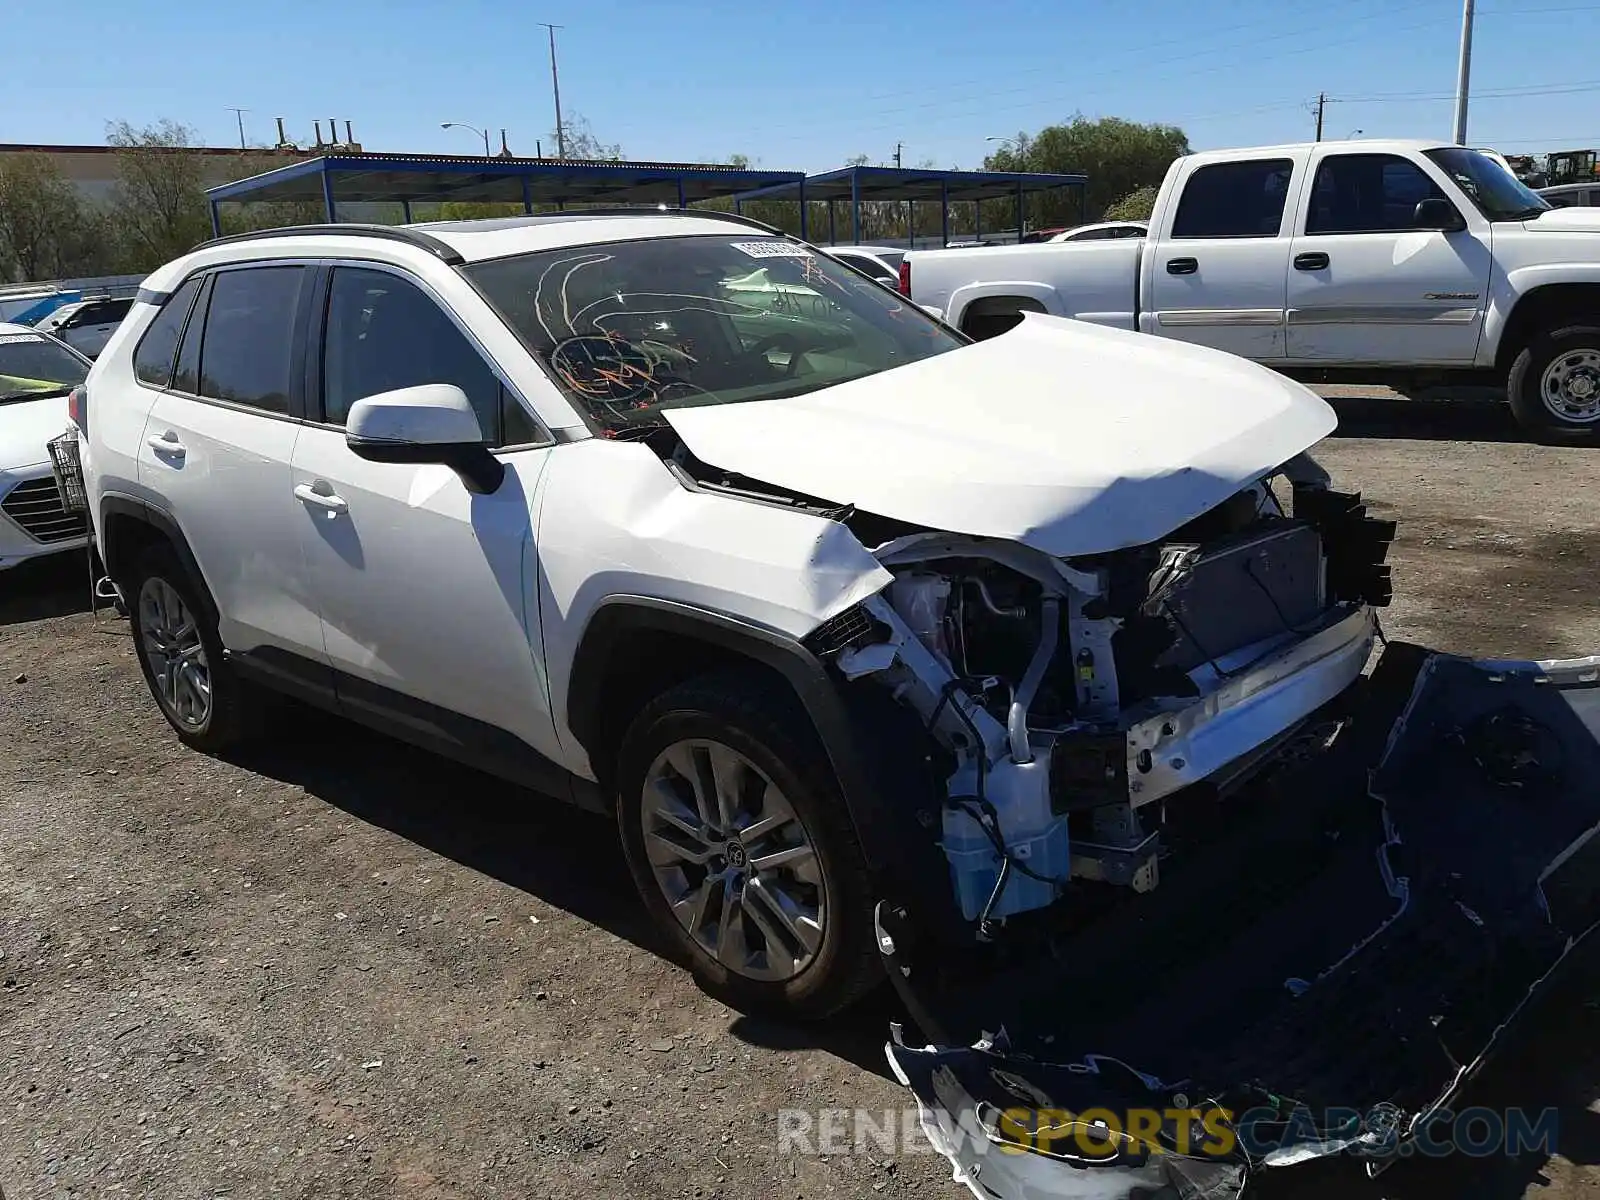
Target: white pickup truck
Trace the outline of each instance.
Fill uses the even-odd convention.
[[[1387,383],[1402,388],[1464,382],[1505,386],[1517,419],[1530,430],[1572,438],[1600,436],[1600,209],[1553,208],[1488,156],[1468,148],[1413,141],[1356,141],[1205,152],[1176,159],[1161,186],[1146,238],[911,253],[901,269],[901,291],[976,339],[1002,333],[1031,310],[1208,345],[1305,377]]]

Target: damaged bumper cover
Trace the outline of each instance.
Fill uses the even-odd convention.
[[[1472,661],[1397,644],[1387,648],[1351,721],[1325,754],[1241,800],[1213,839],[1153,891],[1028,953],[990,960],[983,975],[938,953],[919,961],[914,914],[881,906],[879,942],[892,978],[928,1045],[889,1044],[892,1069],[916,1096],[930,1140],[953,1162],[956,1179],[987,1200],[1056,1197],[1236,1197],[1253,1171],[1339,1154],[1359,1155],[1373,1171],[1426,1135],[1600,919],[1600,658],[1554,663]]]

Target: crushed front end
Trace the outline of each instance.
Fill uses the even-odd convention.
[[[916,530],[868,542],[895,582],[821,631],[814,644],[870,712],[898,711],[873,740],[891,810],[911,814],[879,908],[878,944],[919,1036],[893,1038],[890,1063],[917,1098],[931,1139],[978,1197],[1234,1197],[1252,1170],[1350,1151],[1379,1165],[1429,1129],[1600,915],[1600,787],[1600,662],[1481,664],[1393,645],[1366,676],[1390,582],[1383,558],[1395,531],[1302,458],[1152,544],[1061,560],[1014,542]]]

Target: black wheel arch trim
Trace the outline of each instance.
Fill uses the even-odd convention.
[[[635,595],[612,595],[601,602],[589,618],[572,663],[566,708],[568,727],[588,754],[599,744],[605,697],[602,686],[613,652],[624,635],[642,630],[703,640],[776,670],[789,684],[815,730],[831,766],[869,868],[877,870],[893,852],[892,831],[879,798],[864,771],[855,733],[842,694],[822,662],[796,638],[730,615],[680,602]]]
[[[145,501],[118,493],[103,495],[100,504],[100,555],[109,572],[114,572],[113,564],[119,563],[118,552],[112,533],[115,524],[108,518],[115,516],[125,517],[154,528],[171,545],[181,564],[191,576],[199,591],[199,599],[207,607],[207,616],[214,621],[219,617],[216,606],[198,562],[176,518],[164,509]]]

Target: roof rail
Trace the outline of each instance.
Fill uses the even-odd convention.
[[[346,235],[370,237],[402,242],[424,250],[449,266],[461,266],[466,261],[457,251],[442,241],[424,232],[405,227],[363,223],[334,223],[280,227],[223,236],[200,243],[194,250],[266,238],[327,235]]]

